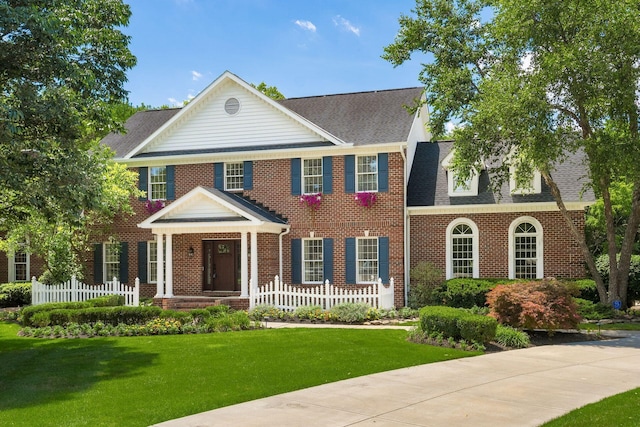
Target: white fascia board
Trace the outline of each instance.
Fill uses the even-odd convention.
[[[401,152],[407,145],[407,141],[400,142],[355,146],[351,143],[338,146],[291,148],[281,149],[212,153],[134,158],[117,158],[112,160],[118,163],[123,163],[130,167],[145,166],[153,166],[212,163],[217,162],[232,162],[250,160],[263,160],[284,159],[298,157],[327,156],[388,152]]]
[[[173,124],[189,113],[193,109],[206,98],[208,94],[227,80],[231,80],[253,94],[283,113],[320,136],[337,145],[342,145],[346,144],[345,142],[316,125],[301,116],[286,108],[274,100],[265,95],[229,71],[226,71],[210,84],[177,113],[150,135],[136,147],[124,156],[124,159],[128,159],[141,152],[141,150]]]
[[[467,205],[445,206],[432,206],[408,207],[407,211],[410,216],[429,215],[456,214],[472,214],[495,213],[530,212],[560,211],[555,202],[538,202],[534,203],[517,203],[499,204]],[[571,211],[583,210],[588,206],[592,205],[595,202],[588,202],[574,201],[572,202],[565,202],[566,210]]]
[[[290,225],[261,222],[257,224],[249,222],[238,222],[231,224],[229,223],[204,222],[200,223],[166,223],[154,224],[150,231],[154,234],[162,233],[165,234],[190,234],[213,233],[230,233],[253,232],[279,234],[289,229]]]

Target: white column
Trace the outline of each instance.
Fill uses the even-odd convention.
[[[156,241],[157,245],[157,292],[154,298],[162,298],[164,295],[164,267],[163,269],[164,261],[164,243],[163,245],[164,236],[162,233],[158,233]]]
[[[249,282],[248,277],[248,273],[249,267],[248,263],[247,232],[243,231],[241,234],[241,297],[249,297],[248,284]]]
[[[172,258],[173,260],[172,251],[173,253],[172,244],[172,234],[167,234],[166,239],[166,291],[165,298],[173,298],[173,269]]]
[[[253,231],[251,234],[251,279],[255,287],[261,284],[258,283],[258,248],[257,231]]]

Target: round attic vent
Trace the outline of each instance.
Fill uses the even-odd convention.
[[[225,107],[224,107],[227,114],[232,115],[236,114],[239,111],[240,107],[240,103],[238,99],[234,98],[229,98],[225,103]]]

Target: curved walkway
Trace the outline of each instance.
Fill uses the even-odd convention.
[[[537,347],[502,352],[406,368],[345,380],[230,406],[158,424],[164,427],[191,426],[359,426],[475,426],[536,426],[579,407],[640,386],[640,333],[625,332],[611,335],[622,337],[612,340]]]

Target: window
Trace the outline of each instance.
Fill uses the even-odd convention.
[[[446,255],[446,279],[461,277],[471,277],[475,278],[479,277],[478,228],[474,222],[465,218],[462,218],[452,221],[447,228]]]
[[[158,272],[157,259],[157,241],[149,241],[148,244],[148,255],[147,259],[148,269],[148,283],[157,283]]]
[[[369,155],[365,156],[357,156],[356,183],[356,192],[378,192],[378,159],[377,155]]]
[[[323,255],[323,239],[303,239],[303,283],[322,283],[324,274]]]
[[[12,282],[28,281],[30,276],[30,269],[29,254],[23,250],[17,250],[14,254],[9,256],[9,281]]]
[[[225,190],[232,191],[236,191],[243,190],[244,172],[244,167],[243,162],[238,162],[236,163],[225,163]]]
[[[510,252],[510,265],[509,278],[515,278],[532,279],[543,278],[543,255],[542,228],[539,222],[533,218],[529,217],[524,217],[518,219],[511,224],[509,248]]]
[[[166,167],[162,166],[163,167],[149,167],[149,179],[150,187],[149,192],[150,196],[150,200],[167,200],[167,178]]]
[[[104,282],[112,281],[114,277],[118,280],[120,277],[120,255],[119,244],[115,243],[104,243]]]
[[[309,194],[322,193],[323,189],[323,166],[321,157],[316,159],[303,159],[303,166],[302,178],[303,186],[303,194]]]
[[[478,195],[479,175],[479,170],[484,169],[483,165],[478,165],[478,168],[474,167],[470,175],[467,179],[461,179],[460,177],[452,167],[452,163],[454,155],[454,151],[452,151],[443,159],[442,164],[443,168],[447,170],[448,188],[448,195],[452,197],[463,196],[474,196]]]
[[[533,171],[533,175],[531,178],[531,180],[526,183],[522,183],[518,184],[517,177],[518,170],[515,166],[510,166],[510,188],[511,194],[519,195],[536,194],[541,193],[541,175],[539,171]]]
[[[357,265],[357,274],[356,283],[372,283],[376,282],[379,276],[378,269],[378,238],[358,238],[357,241],[356,255]]]

